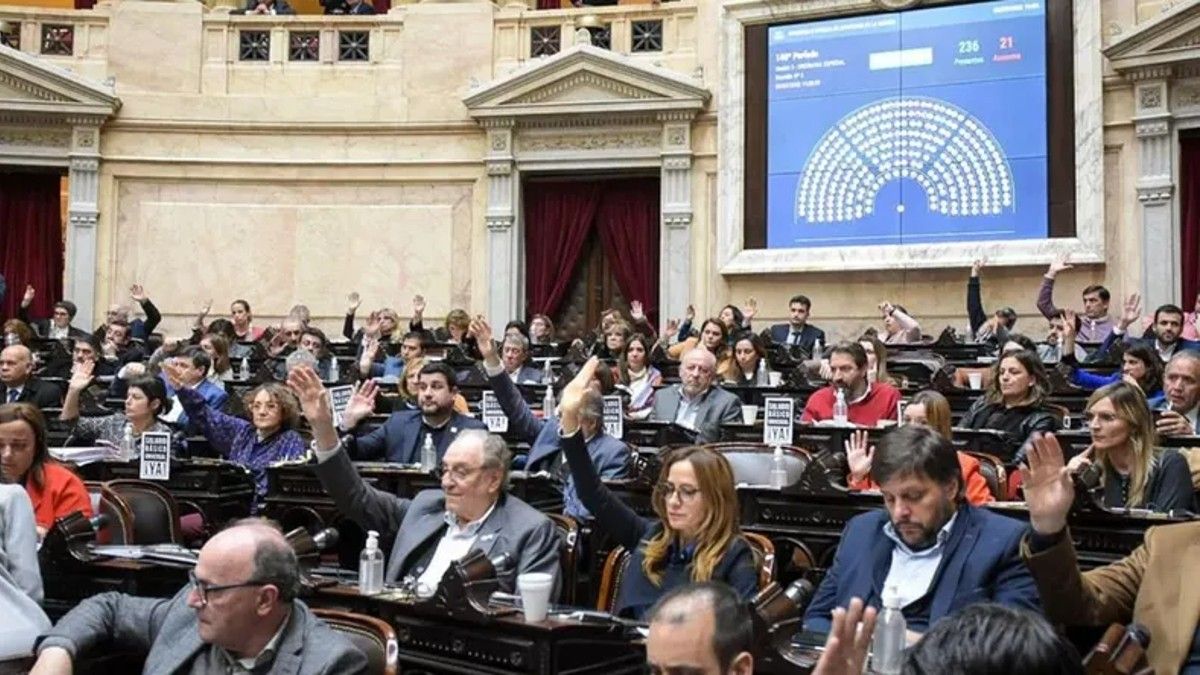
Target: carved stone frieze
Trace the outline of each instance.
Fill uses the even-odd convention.
[[[572,90],[580,89],[591,91],[601,91],[625,99],[641,99],[658,98],[654,93],[608,77],[592,72],[583,71],[563,78],[557,82],[540,88],[526,95],[513,100],[513,104],[524,104],[544,102],[564,97]]]
[[[643,131],[616,131],[604,132],[598,131],[578,134],[534,135],[522,135],[518,141],[520,150],[530,152],[577,151],[594,151],[648,148],[658,147],[660,143],[660,132],[655,130]]]
[[[514,216],[510,214],[498,215],[489,215],[485,216],[485,221],[487,229],[492,232],[506,232],[511,229],[515,220]]]
[[[1162,107],[1163,101],[1163,93],[1164,85],[1158,84],[1152,84],[1139,87],[1138,96],[1138,103],[1140,108],[1147,109],[1157,109]]]
[[[64,129],[10,129],[0,128],[0,146],[6,145],[53,148],[67,148],[70,144],[70,132]]]

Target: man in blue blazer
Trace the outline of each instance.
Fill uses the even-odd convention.
[[[1156,350],[1163,362],[1168,362],[1174,354],[1185,350],[1200,351],[1200,342],[1181,338],[1185,313],[1178,306],[1169,304],[1160,306],[1155,310],[1153,323],[1151,327],[1152,337],[1136,338],[1127,332],[1131,325],[1139,325],[1141,306],[1139,294],[1133,294],[1125,303],[1121,317],[1111,333],[1098,350],[1099,354],[1107,355],[1118,341],[1122,341],[1126,347],[1136,344],[1145,344]],[[1119,363],[1120,359],[1119,353],[1114,359]]]
[[[419,463],[421,450],[426,436],[431,436],[439,461],[459,432],[465,429],[486,429],[482,421],[456,412],[453,407],[457,389],[457,381],[453,369],[445,363],[435,361],[422,368],[419,375],[418,394],[419,410],[396,411],[379,427],[364,435],[349,439],[346,443],[350,458],[361,461],[383,461],[406,464]],[[341,431],[351,431],[374,410],[377,388],[373,381],[368,381],[356,392],[342,415]]]
[[[862,598],[868,606],[880,607],[885,593],[898,596],[910,632],[920,634],[942,618],[976,602],[991,602],[1038,611],[1040,602],[1036,584],[1020,557],[1020,541],[1028,528],[1026,524],[965,503],[965,486],[954,448],[949,441],[929,428],[909,425],[888,432],[873,452],[870,474],[884,495],[885,509],[856,516],[845,527],[835,558],[805,614],[805,630],[829,632],[833,608],[847,606],[853,597]]]
[[[471,331],[476,336],[488,380],[502,409],[509,420],[509,431],[532,446],[524,467],[529,471],[547,470],[554,474],[562,464],[563,456],[557,416],[540,420],[534,417],[528,405],[506,371],[491,339],[491,329],[485,320],[477,319],[472,322]],[[581,427],[592,462],[601,478],[621,478],[627,471],[630,454],[625,442],[604,433],[602,392],[607,388],[600,379],[592,379],[592,390],[586,394],[581,415]],[[563,492],[565,514],[577,519],[590,520],[591,515],[578,497],[572,475],[567,471]]]
[[[767,336],[773,343],[799,346],[807,351],[811,352],[817,340],[821,341],[823,345],[826,344],[825,333],[820,329],[807,323],[811,307],[811,300],[803,295],[795,295],[789,302],[789,322],[774,325],[769,328]]]

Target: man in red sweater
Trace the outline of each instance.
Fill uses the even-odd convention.
[[[866,353],[859,342],[841,342],[832,349],[829,363],[832,374],[830,385],[815,392],[809,397],[803,412],[802,422],[809,423],[832,419],[837,389],[843,389],[848,409],[848,421],[856,425],[875,427],[880,420],[895,420],[897,415],[897,405],[901,398],[899,391],[890,384],[883,382],[869,382]]]

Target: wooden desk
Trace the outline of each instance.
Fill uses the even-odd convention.
[[[400,671],[436,674],[509,674],[610,675],[644,673],[644,647],[626,637],[626,629],[622,626],[550,619],[536,624],[525,623],[520,613],[493,618],[454,616],[444,609],[382,596],[360,596],[355,587],[339,585],[320,589],[308,601],[312,606],[357,612],[382,618],[395,628],[400,646]]]
[[[218,529],[226,522],[250,515],[250,508],[254,493],[253,478],[249,471],[239,465],[228,461],[198,458],[172,461],[170,481],[153,481],[164,487],[182,504],[193,504],[204,516],[206,522]],[[77,473],[87,481],[107,481],[117,479],[139,479],[139,464],[135,462],[121,462],[106,461],[87,464],[76,469]]]

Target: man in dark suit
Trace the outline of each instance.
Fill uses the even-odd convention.
[[[147,295],[142,285],[134,284],[130,289],[130,298],[139,304],[146,317],[145,319],[132,318],[130,305],[125,303],[115,303],[107,310],[105,323],[97,327],[92,333],[101,341],[106,338],[108,325],[114,321],[123,321],[129,324],[131,337],[145,341],[159,324],[162,318],[160,312]]]
[[[86,331],[73,326],[72,322],[77,312],[77,308],[75,304],[67,300],[60,300],[54,304],[52,317],[48,319],[33,319],[28,315],[29,308],[36,296],[35,288],[30,285],[26,289],[18,310],[18,317],[33,328],[38,336],[56,339],[76,339],[85,338],[89,335]]]
[[[482,421],[455,411],[453,407],[458,388],[453,368],[440,361],[423,366],[419,375],[418,394],[419,410],[406,410],[393,413],[383,425],[366,434],[349,440],[347,450],[354,460],[383,460],[395,463],[419,463],[425,437],[430,437],[440,459],[460,432],[469,429],[487,429]],[[351,431],[374,410],[377,388],[373,381],[368,381],[359,388],[342,414],[341,429]]]
[[[109,322],[105,337],[101,344],[101,360],[114,371],[131,362],[140,362],[146,359],[145,354],[140,345],[131,340],[131,328],[127,322],[119,320]]]
[[[41,409],[61,407],[61,392],[59,388],[49,383],[43,382],[33,377],[33,357],[31,351],[23,345],[13,345],[0,350],[0,404],[21,402],[30,403]]]
[[[721,438],[720,424],[741,422],[741,401],[737,396],[713,385],[716,373],[716,357],[705,348],[695,348],[683,355],[680,366],[681,384],[661,389],[657,393],[649,419],[665,422],[673,422],[697,432],[697,443],[718,442]]]
[[[148,673],[270,673],[277,675],[365,674],[369,672],[367,658],[351,642],[319,619],[296,596],[300,588],[300,570],[295,553],[278,528],[265,521],[246,519],[212,537],[201,550],[189,583],[172,598],[143,598],[112,592],[89,597],[64,616],[37,644],[38,659],[32,673],[72,673],[73,661],[102,646],[148,653],[142,671]]]
[[[768,336],[772,342],[777,344],[796,345],[811,353],[816,341],[820,340],[822,344],[827,344],[824,331],[808,323],[811,306],[811,300],[806,295],[795,295],[789,302],[790,321],[785,324],[776,324],[770,327]]]
[[[466,430],[449,446],[441,463],[441,489],[424,490],[409,500],[368,486],[354,468],[339,441],[326,391],[311,368],[301,367],[289,373],[288,385],[296,392],[313,431],[313,448],[318,460],[314,470],[328,494],[335,500],[338,510],[364,529],[378,531],[383,541],[394,539],[384,576],[386,582],[409,579],[420,596],[433,595],[450,565],[476,549],[498,563],[497,575],[501,592],[514,593],[517,575],[529,572],[542,572],[557,580],[559,567],[559,538],[551,519],[504,490],[511,455],[503,439],[481,430]]]
[[[496,353],[490,326],[480,318],[471,323],[471,333],[476,336],[489,382],[503,411],[509,420],[509,432],[532,446],[524,467],[529,471],[546,470],[556,474],[563,465],[562,445],[557,414],[547,410],[541,420],[535,418],[520,392],[504,371],[502,362]],[[623,440],[604,434],[603,413],[603,393],[606,388],[604,382],[598,378],[592,380],[592,386],[586,395],[581,413],[581,428],[591,460],[601,478],[617,478],[625,476],[631,454]],[[587,520],[592,516],[579,499],[572,474],[568,472],[563,487],[564,513],[576,519]],[[597,373],[611,373],[608,368],[598,369]],[[611,374],[606,389],[611,390]]]
[[[887,432],[873,454],[870,474],[885,496],[885,509],[859,515],[847,522],[833,562],[805,614],[805,630],[829,632],[833,608],[847,606],[852,598],[862,598],[868,606],[880,607],[886,597],[898,600],[911,633],[921,634],[939,619],[976,602],[997,602],[1009,606],[1037,610],[1041,606],[1035,583],[1021,559],[1019,545],[1028,527],[1019,521],[971,506],[965,500],[965,485],[952,442],[926,427],[908,425]]]
[[[520,384],[543,384],[542,372],[527,365],[529,350],[529,340],[522,335],[514,332],[505,335],[501,347],[501,358],[505,372],[512,382]]]
[[[1117,342],[1123,342],[1126,347],[1136,344],[1145,344],[1154,349],[1165,364],[1176,353],[1186,350],[1200,351],[1200,342],[1181,338],[1185,312],[1176,305],[1162,305],[1155,310],[1153,322],[1151,326],[1152,337],[1136,338],[1127,331],[1132,326],[1141,325],[1141,303],[1139,294],[1133,294],[1125,303],[1121,317],[1098,351],[1102,354],[1108,354]],[[1121,361],[1118,354],[1116,360]]]

